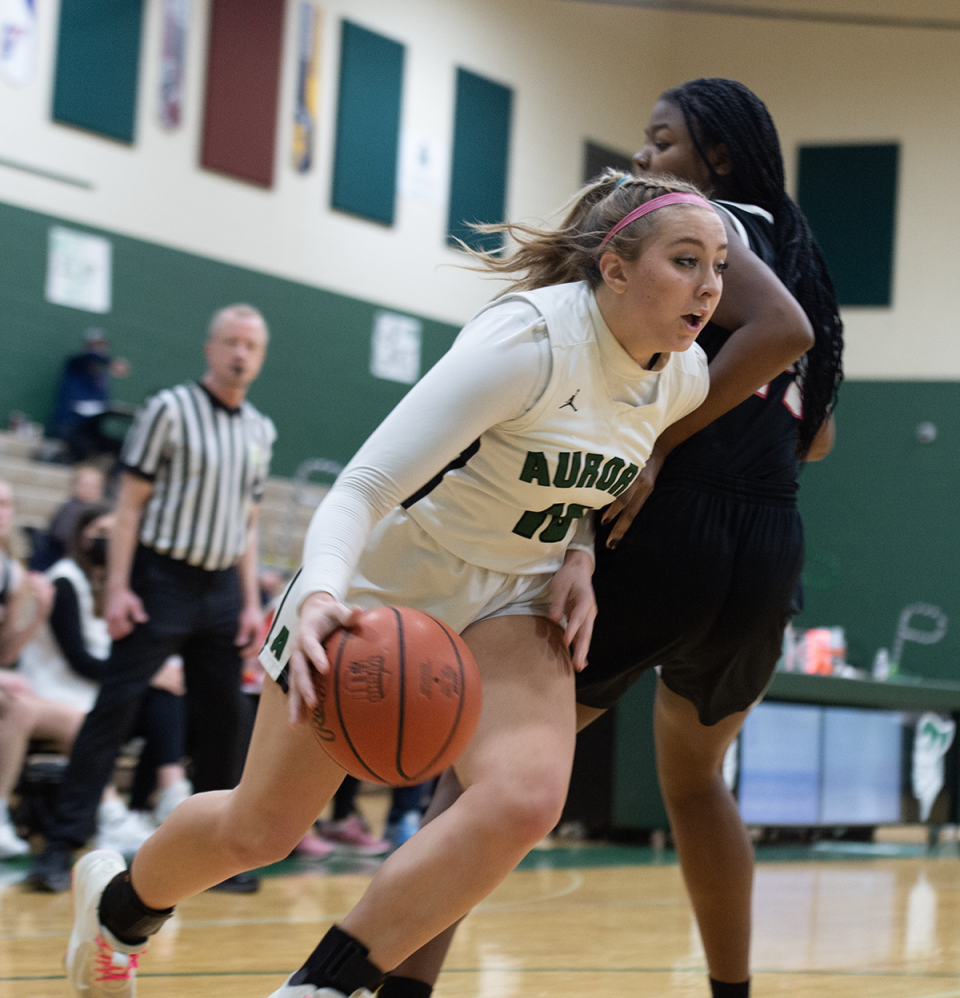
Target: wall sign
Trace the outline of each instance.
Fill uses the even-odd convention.
[[[112,244],[108,239],[59,226],[54,226],[49,229],[46,286],[46,299],[52,303],[98,313],[108,313],[111,309],[112,261]]]
[[[375,377],[407,384],[413,384],[420,378],[420,367],[422,323],[418,320],[408,316],[387,312],[380,312],[375,315],[372,342],[370,371]]]

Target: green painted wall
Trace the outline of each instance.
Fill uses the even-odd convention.
[[[305,457],[325,457],[345,462],[406,391],[406,386],[372,377],[368,372],[371,329],[378,305],[110,233],[114,268],[112,312],[102,317],[44,301],[48,228],[54,223],[96,232],[44,215],[0,204],[0,421],[14,408],[41,422],[48,420],[63,358],[78,348],[86,326],[106,327],[117,353],[131,360],[132,378],[115,382],[115,397],[136,404],[154,390],[203,373],[202,344],[210,314],[224,304],[243,299],[263,309],[273,333],[263,374],[251,391],[251,400],[276,420],[279,435],[274,471],[289,475]],[[878,647],[891,647],[901,609],[915,601],[938,605],[950,620],[945,638],[935,645],[906,644],[901,665],[904,672],[933,679],[960,679],[960,382],[846,382],[841,390],[836,449],[827,460],[804,469],[799,497],[807,534],[806,607],[796,622],[803,627],[840,624],[846,628],[850,662],[868,668]],[[423,319],[423,370],[428,368],[449,348],[457,328]],[[933,443],[919,443],[916,426],[927,421],[938,427]]]
[[[933,679],[960,680],[960,382],[869,382],[845,381],[836,415],[838,431],[836,447],[827,460],[807,466],[801,478],[800,506],[806,530],[805,609],[796,621],[800,626],[841,625],[846,628],[849,660],[855,665],[869,668],[877,648],[892,646],[900,613],[906,605],[921,602],[938,606],[949,619],[946,636],[937,644],[906,643],[900,668],[906,673]],[[927,421],[936,426],[936,439],[926,444],[917,439],[917,426]],[[931,626],[915,619],[917,627]]]
[[[64,357],[80,348],[84,329],[91,326],[106,328],[116,354],[131,361],[132,377],[114,382],[114,398],[138,405],[151,392],[203,373],[202,345],[210,315],[225,304],[242,300],[262,309],[271,330],[271,344],[263,373],[250,392],[251,401],[274,419],[278,430],[273,473],[289,476],[304,458],[324,457],[344,463],[407,391],[406,385],[375,378],[368,373],[371,332],[379,305],[6,205],[0,204],[0,343],[4,344],[0,372],[0,422],[13,409],[23,410],[33,421],[48,422]],[[49,226],[56,224],[109,237],[113,245],[113,309],[108,315],[99,315],[48,303],[44,296]],[[422,370],[427,370],[447,350],[458,330],[449,324],[423,319]]]
[[[945,636],[936,644],[905,643],[900,669],[909,676],[960,682],[960,382],[866,382],[844,382],[837,414],[837,445],[827,460],[806,466],[801,477],[800,505],[806,531],[805,610],[795,621],[799,627],[842,625],[846,630],[849,662],[869,669],[877,647],[892,647],[900,613],[908,605],[921,602],[938,606],[949,619]],[[655,677],[650,671],[617,704],[613,771],[613,825],[625,828],[658,829],[668,825],[656,777],[652,723]],[[770,696],[777,698],[940,710],[953,708],[940,702],[941,694],[910,685],[869,686],[865,683],[784,674],[776,679]],[[929,422],[937,428],[935,441],[924,443],[918,439],[917,426]],[[914,617],[915,627],[929,627],[930,623]]]

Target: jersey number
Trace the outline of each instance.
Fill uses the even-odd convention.
[[[795,368],[792,366],[784,372],[792,375],[792,379],[781,400],[786,407],[796,419],[803,419],[803,398],[802,391],[797,382]],[[757,396],[764,399],[768,397],[770,389],[770,382],[754,393]]]
[[[544,511],[526,511],[514,527],[513,532],[523,537],[530,539],[549,517],[550,521],[539,535],[539,540],[545,543],[556,543],[565,540],[571,526],[592,508],[578,504],[571,504],[567,507],[562,504],[555,504]]]

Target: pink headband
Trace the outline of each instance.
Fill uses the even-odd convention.
[[[626,226],[648,213],[660,208],[675,204],[692,204],[707,207],[714,210],[708,201],[697,195],[686,193],[669,193],[657,197],[643,204],[630,212],[616,224],[604,238],[596,250],[596,254],[599,254],[614,235]]]

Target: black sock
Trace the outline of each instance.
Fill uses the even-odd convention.
[[[165,921],[172,916],[174,909],[159,910],[151,909],[142,902],[130,883],[130,874],[128,870],[117,874],[104,889],[99,906],[99,920],[119,941],[129,945],[140,945],[161,928]]]
[[[750,984],[749,978],[745,981],[737,983],[732,983],[720,982],[710,978],[710,982],[712,998],[749,998]]]
[[[338,927],[332,926],[302,967],[290,979],[290,985],[310,984],[318,988],[330,987],[348,996],[362,987],[374,993],[383,981],[384,973],[367,959],[369,949]]]
[[[433,987],[425,982],[413,978],[390,975],[386,979],[377,995],[377,998],[428,998],[432,995]]]

